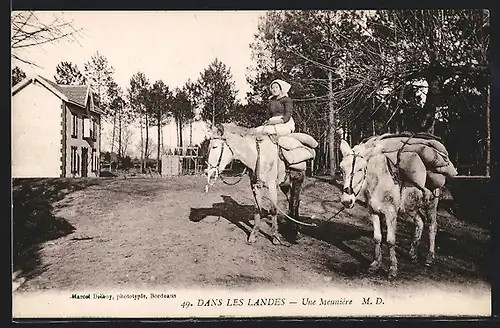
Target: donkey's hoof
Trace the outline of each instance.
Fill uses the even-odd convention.
[[[377,262],[372,262],[368,268],[368,273],[373,274],[371,273],[376,273],[380,268],[380,264]]]
[[[415,249],[410,249],[409,252],[409,254],[411,262],[416,263],[418,261],[418,257],[417,253]]]
[[[431,266],[434,262],[434,254],[430,253],[427,256],[424,264],[426,264],[424,265],[428,267]]]
[[[294,244],[299,244],[302,238],[302,234],[299,232],[294,233],[296,234],[292,234],[291,238],[291,242]]]
[[[251,234],[247,240],[247,244],[249,244],[250,245],[255,243],[256,241],[256,236],[252,234],[252,236]]]
[[[397,270],[395,269],[390,269],[388,274],[388,278],[389,280],[394,279],[397,277]]]

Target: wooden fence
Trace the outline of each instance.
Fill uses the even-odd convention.
[[[201,159],[199,153],[199,147],[175,147],[177,148],[168,149],[162,157],[161,172],[163,177],[164,176],[193,175],[198,174],[202,171],[202,166]]]

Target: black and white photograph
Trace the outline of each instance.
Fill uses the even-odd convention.
[[[399,9],[347,10],[303,10],[11,11],[12,320],[30,318],[298,318],[491,317],[492,251],[492,172],[490,38],[490,11],[481,9]]]

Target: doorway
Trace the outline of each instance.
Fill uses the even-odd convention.
[[[82,147],[82,158],[81,156],[82,164],[82,177],[87,177],[88,173],[88,148]]]

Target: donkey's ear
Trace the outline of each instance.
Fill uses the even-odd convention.
[[[344,157],[352,152],[351,148],[347,142],[343,139],[342,138],[340,145],[340,149],[343,157]]]

